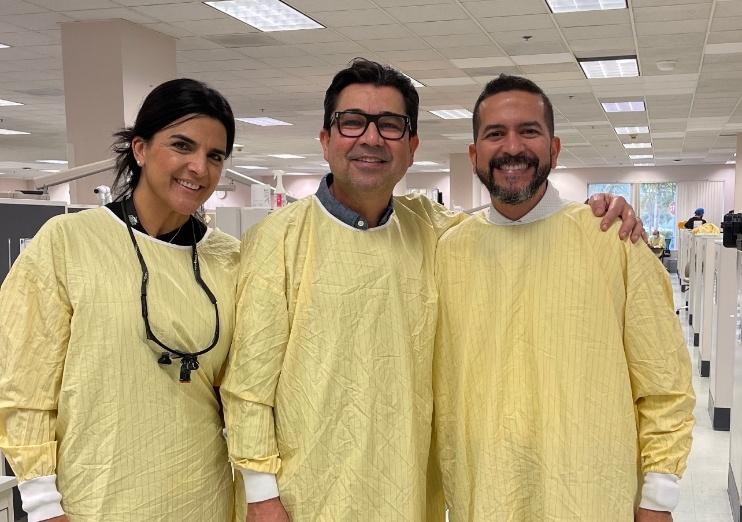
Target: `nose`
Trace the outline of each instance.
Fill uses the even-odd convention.
[[[505,136],[501,142],[502,150],[507,153],[513,156],[520,154],[524,149],[521,137],[518,132],[508,132]]]
[[[366,130],[363,135],[357,139],[362,143],[367,144],[371,146],[378,146],[384,143],[384,139],[380,134],[376,122],[370,122]]]
[[[189,170],[195,175],[199,177],[205,176],[208,171],[208,159],[205,154],[194,154],[191,158],[189,165]]]

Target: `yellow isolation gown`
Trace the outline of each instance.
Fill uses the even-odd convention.
[[[241,275],[239,279],[235,342],[222,390],[229,436],[230,457],[238,468],[276,474],[281,500],[293,522],[313,521],[412,522],[426,520],[426,481],[432,413],[432,353],[438,304],[433,275],[433,258],[439,235],[465,217],[448,213],[422,196],[395,197],[394,214],[383,227],[359,231],[330,216],[316,197],[308,197],[273,214],[248,231],[243,238]],[[434,501],[429,520],[442,520]]]
[[[214,385],[227,356],[232,337],[239,250],[238,240],[218,231],[210,231],[198,244],[202,277],[218,299],[221,337],[215,348],[198,358],[200,369],[192,373],[190,384],[179,383],[180,361],[164,367],[157,364],[160,350],[146,340],[140,304],[141,269],[124,223],[103,207],[57,218],[46,224],[15,262],[0,292],[0,446],[21,481],[56,474],[63,510],[71,522],[184,522],[229,521],[233,515],[233,483]],[[215,326],[214,308],[195,281],[191,261],[191,247],[171,245],[134,232],[150,273],[148,292],[149,316],[154,333],[167,345],[186,351],[200,350],[210,344]]]
[[[440,302],[434,361],[435,430],[450,521],[519,522],[633,521],[640,477],[649,472],[682,475],[690,446],[694,403],[689,356],[672,303],[672,294],[666,271],[645,245],[619,241],[616,225],[602,234],[588,206],[569,204],[551,216],[532,223],[509,226],[491,224],[483,213],[471,218],[449,232],[439,242],[435,268]]]

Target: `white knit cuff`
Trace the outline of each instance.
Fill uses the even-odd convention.
[[[251,470],[241,469],[245,487],[245,494],[247,503],[254,503],[263,501],[278,497],[279,495],[276,477],[275,474],[258,472]]]
[[[62,496],[58,491],[56,485],[56,475],[49,475],[34,478],[19,483],[18,487],[21,497],[23,510],[28,513],[28,522],[40,522],[52,518],[64,515],[61,503]]]
[[[642,490],[642,499],[639,507],[650,510],[659,511],[667,511],[672,512],[676,507],[679,501],[680,492],[680,488],[677,482],[680,479],[675,475],[671,474],[650,472],[645,475]]]

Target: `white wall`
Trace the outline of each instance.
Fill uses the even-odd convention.
[[[724,211],[734,209],[735,165],[699,165],[694,166],[641,167],[623,168],[561,169],[552,171],[549,179],[559,191],[561,196],[565,199],[582,202],[587,198],[587,183],[645,183],[695,181],[724,181]]]
[[[8,179],[0,178],[0,192],[13,192],[17,190],[31,190],[34,188],[31,182],[26,180],[18,179]]]

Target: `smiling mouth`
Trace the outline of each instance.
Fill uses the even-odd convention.
[[[382,159],[378,158],[364,157],[360,157],[362,158],[356,158],[352,161],[363,162],[361,163],[377,164],[386,163],[386,161]]]
[[[508,172],[513,171],[518,171],[527,169],[530,166],[526,163],[512,163],[510,164],[504,164],[498,167],[498,169],[504,171]]]
[[[201,188],[200,185],[195,184],[182,180],[178,180],[176,179],[175,181],[182,186],[192,190],[197,190]]]

